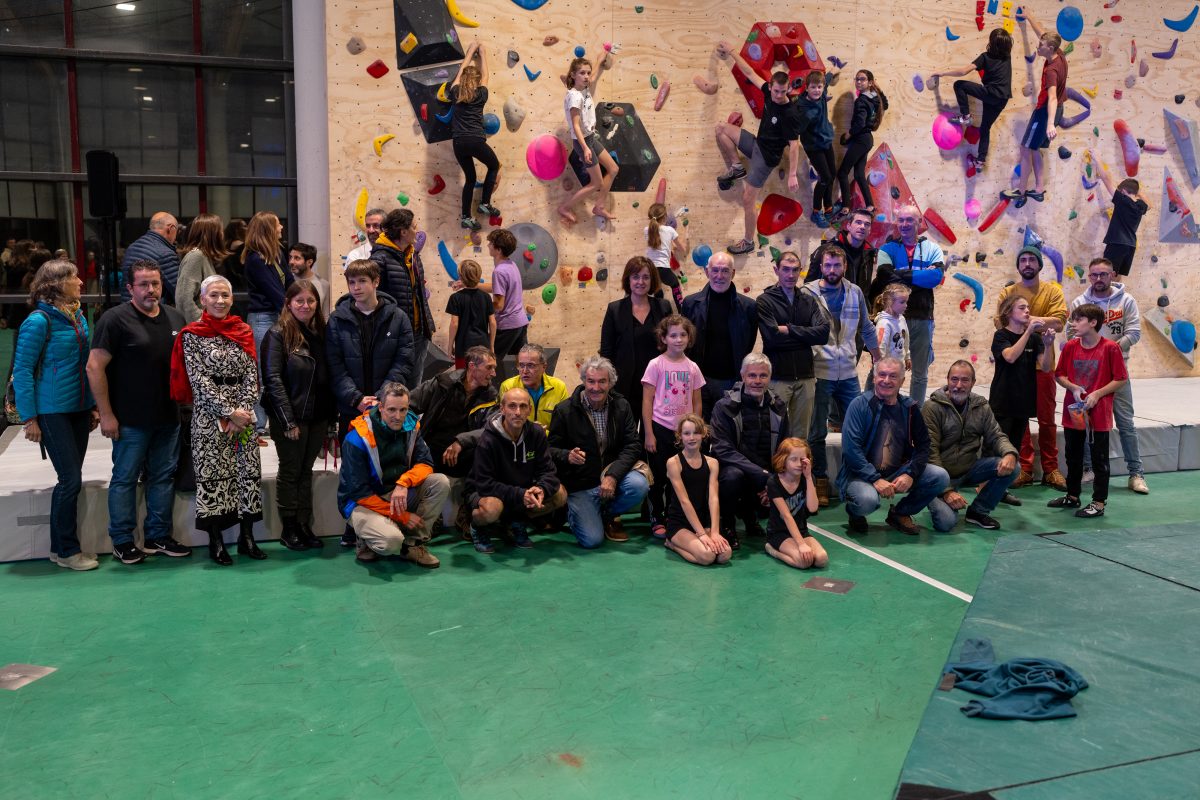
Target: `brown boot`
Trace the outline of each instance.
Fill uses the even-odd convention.
[[[1063,492],[1067,491],[1067,486],[1065,478],[1057,468],[1042,476],[1041,484],[1047,486],[1051,487],[1058,491]]]
[[[405,559],[424,568],[430,569],[437,568],[440,564],[439,559],[430,552],[425,545],[419,544],[406,546],[401,555]]]
[[[816,494],[819,506],[823,508],[828,506],[830,502],[830,488],[828,478],[824,477],[816,477],[814,480]]]
[[[1010,488],[1021,488],[1027,486],[1032,485],[1033,481],[1033,476],[1031,472],[1021,471],[1021,472],[1016,481],[1011,484]]]

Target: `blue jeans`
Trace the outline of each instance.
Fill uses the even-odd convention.
[[[897,515],[912,516],[927,506],[945,490],[950,481],[948,474],[944,469],[936,465],[928,464],[919,480],[914,483],[910,490],[892,509]],[[843,498],[846,503],[846,509],[849,515],[867,517],[880,507],[881,499],[873,484],[857,480],[851,480],[844,491]],[[885,476],[887,480],[895,480],[896,474]]]
[[[144,540],[148,542],[167,538],[171,535],[174,498],[174,475],[178,459],[178,441],[180,425],[143,428],[120,426],[118,439],[113,442],[113,471],[108,494],[109,534],[114,545],[132,542],[137,519],[137,483],[144,469],[147,475],[146,492],[147,513],[143,527]]]
[[[934,358],[933,342],[934,320],[914,320],[910,319],[906,321],[909,329],[912,366],[910,378],[908,382],[910,397],[920,406],[925,402],[926,396],[928,369]]]
[[[989,514],[994,510],[1009,487],[1019,474],[1020,469],[1015,469],[1006,476],[998,476],[996,471],[1001,459],[997,457],[987,457],[977,460],[965,474],[957,478],[950,479],[950,486],[956,488],[964,485],[973,486],[986,481],[987,485],[976,497],[969,508],[983,514]],[[935,529],[943,532],[951,530],[957,522],[957,512],[939,497],[935,497],[928,505]]]
[[[649,482],[638,470],[631,470],[618,485],[613,498],[605,503],[600,500],[598,487],[570,493],[567,498],[569,527],[581,547],[590,549],[600,546],[604,540],[604,516],[615,516],[629,512],[641,506],[649,489]]]
[[[813,413],[807,437],[812,453],[812,473],[814,478],[827,477],[827,457],[825,445],[828,431],[828,422],[830,398],[835,398],[843,413],[860,393],[857,376],[841,380],[830,380],[818,378],[816,382]]]
[[[77,533],[78,513],[78,499],[82,486],[82,465],[86,454],[91,415],[90,411],[38,415],[37,419],[42,435],[42,443],[56,472],[57,481],[51,496],[50,528],[51,550],[61,558],[68,558],[82,551]]]
[[[1144,473],[1134,419],[1134,412],[1131,381],[1127,383],[1113,394],[1114,402],[1113,407],[1114,423],[1119,435],[1124,458],[1129,476],[1140,476]],[[1083,466],[1085,470],[1093,469],[1090,448],[1084,447]]]
[[[279,312],[249,312],[246,321],[252,330],[255,345],[256,353],[260,353],[263,339],[268,331],[273,327],[279,316]],[[266,412],[260,403],[255,403],[254,410],[256,421],[256,431],[261,434],[268,430],[268,422]],[[259,379],[260,390],[264,383],[260,366]]]

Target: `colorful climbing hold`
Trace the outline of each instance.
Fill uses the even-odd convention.
[[[367,73],[378,80],[389,72],[388,66],[381,60],[377,59],[366,68]]]
[[[1166,26],[1172,30],[1182,33],[1188,31],[1194,23],[1200,10],[1200,5],[1197,5],[1190,11],[1188,15],[1178,20],[1171,20],[1164,18],[1163,21]]]
[[[659,85],[659,81],[657,75],[653,73],[650,74],[649,79],[651,87],[657,89]]]
[[[357,55],[361,53],[365,50],[365,43],[359,36],[353,36],[347,41],[346,48],[353,55]]]
[[[401,191],[396,198],[399,203],[403,206],[407,206],[410,199],[409,195]]]
[[[541,71],[535,72],[531,71],[528,65],[524,65],[524,70],[527,77],[530,82],[534,81],[541,75]]]
[[[542,299],[545,304],[549,305],[555,300],[557,293],[557,285],[553,283],[547,283],[542,290]]]
[[[962,37],[953,33],[948,24],[945,29],[945,34],[948,41],[955,41]]]
[[[526,159],[528,168],[533,175],[541,180],[553,180],[563,173],[566,165],[566,157],[563,145],[553,134],[546,133],[535,138],[528,146],[526,152]]]
[[[1081,35],[1084,25],[1082,14],[1079,9],[1073,6],[1066,6],[1059,11],[1056,20],[1056,29],[1064,41],[1073,42]]]
[[[586,50],[583,45],[577,45],[573,51],[575,58],[582,58],[585,56]]]
[[[1126,173],[1130,177],[1137,176],[1140,157],[1140,149],[1135,138],[1130,131],[1128,124],[1123,119],[1119,119],[1114,122],[1114,130],[1121,144]]]

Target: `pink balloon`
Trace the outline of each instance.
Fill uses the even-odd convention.
[[[951,150],[958,146],[964,136],[961,129],[952,123],[947,115],[943,114],[936,117],[932,126],[932,136],[935,143],[941,150]]]
[[[977,198],[970,198],[964,205],[964,211],[967,218],[972,220],[978,218],[982,211],[981,201]]]
[[[527,146],[526,159],[529,169],[534,176],[542,180],[554,180],[564,171],[566,164],[566,155],[563,145],[554,135],[546,133],[537,137]]]

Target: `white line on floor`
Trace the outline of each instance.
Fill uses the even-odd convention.
[[[446,632],[461,628],[464,626],[460,624],[451,627],[435,630],[428,633],[427,635],[431,636],[439,633]]]
[[[974,597],[955,588],[878,553],[853,541],[833,533],[810,523],[809,528],[845,546],[893,568],[935,588],[943,591],[967,603],[971,603]]]

